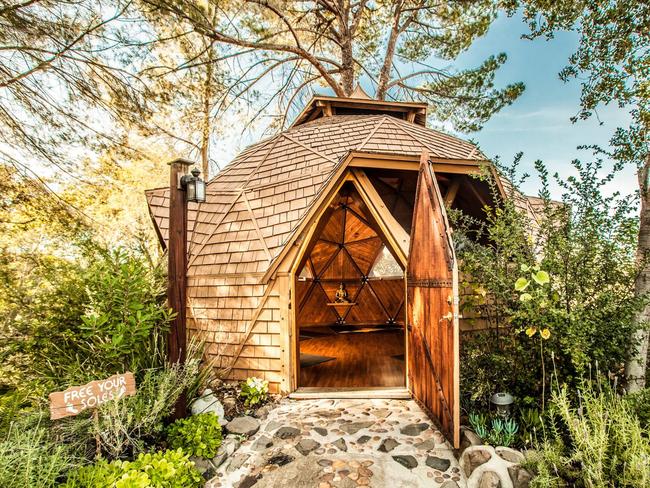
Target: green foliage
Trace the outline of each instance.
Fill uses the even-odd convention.
[[[211,412],[194,415],[188,418],[178,420],[169,426],[167,433],[167,438],[170,446],[174,449],[181,448],[186,452],[193,456],[198,456],[204,458],[213,458],[216,454],[222,442],[222,431],[218,416]]]
[[[160,269],[151,265],[143,256],[125,250],[103,251],[91,246],[79,248],[85,257],[76,261],[36,256],[34,261],[0,262],[2,327],[0,338],[0,370],[4,389],[26,389],[41,397],[52,390],[130,370],[139,376],[146,368],[159,367],[164,361],[164,336],[170,317],[164,298],[164,280]]]
[[[251,377],[241,383],[241,391],[240,396],[244,398],[244,404],[249,407],[265,402],[268,396],[268,381],[253,377]]]
[[[519,416],[521,428],[520,434],[519,436],[521,445],[526,448],[530,448],[537,442],[538,436],[542,433],[543,425],[542,417],[539,410],[536,408],[524,408],[519,410]]]
[[[490,418],[488,415],[479,413],[470,413],[469,418],[470,423],[475,433],[485,442],[494,446],[502,446],[509,447],[515,443],[519,427],[516,421],[511,418],[504,419],[497,417]]]
[[[487,330],[463,335],[461,342],[461,391],[468,392],[463,399],[468,410],[486,409],[490,395],[496,391],[510,391],[523,408],[535,405],[550,382],[542,372],[555,369],[568,383],[576,385],[592,363],[597,362],[601,369],[618,375],[630,353],[629,338],[636,329],[634,316],[646,301],[634,297],[636,235],[638,227],[635,221],[633,196],[605,196],[603,189],[612,179],[618,169],[603,177],[603,161],[585,164],[573,161],[577,174],[564,180],[557,174],[552,177],[564,191],[561,203],[549,199],[549,174],[541,163],[536,164],[542,183],[542,202],[538,217],[540,225],[532,235],[526,216],[516,208],[517,194],[497,208],[487,208],[484,223],[455,212],[450,214],[455,227],[463,288],[473,292],[462,297],[461,312],[472,320],[482,320]],[[511,181],[515,180],[517,160],[512,168],[502,170]]]
[[[536,476],[530,487],[550,487],[587,486],[597,488],[616,487],[644,487],[650,485],[650,443],[647,430],[643,429],[627,401],[619,396],[604,382],[591,383],[585,382],[579,393],[577,400],[572,400],[566,386],[555,388],[551,398],[552,408],[546,412],[549,419],[545,419],[545,438],[528,456],[525,464]]]
[[[650,432],[650,388],[646,388],[634,393],[627,394],[624,398],[627,401],[631,408],[637,416],[643,428]]]
[[[150,267],[144,260],[123,250],[118,250],[111,252],[102,252],[85,273],[87,303],[74,337],[70,339],[59,348],[58,363],[51,361],[51,375],[57,377],[72,374],[71,382],[100,377],[128,370],[138,372],[161,365],[164,360],[164,334],[168,328],[170,313],[164,302],[165,293],[164,282],[158,270]],[[67,368],[71,364],[78,367],[77,371]]]
[[[181,449],[152,453],[142,453],[133,461],[111,461],[101,460],[94,464],[77,469],[71,473],[64,486],[68,488],[144,488],[148,487],[163,488],[189,488],[202,486],[204,481],[200,474],[189,459],[189,455],[184,453]]]
[[[121,458],[138,454],[159,443],[162,439],[165,427],[164,420],[172,413],[174,406],[184,391],[196,389],[196,382],[201,380],[199,360],[191,355],[184,365],[168,364],[159,369],[146,371],[135,395],[103,404],[98,410],[98,423],[88,414],[62,420],[58,425],[59,434],[68,442],[75,445],[90,458],[96,448],[95,439],[99,435],[101,452],[109,458]]]
[[[44,488],[57,486],[62,477],[75,465],[75,459],[67,446],[54,440],[51,435],[50,430],[39,422],[34,426],[13,425],[6,433],[0,436],[0,486],[7,488],[43,487]]]
[[[468,290],[461,295],[460,311],[463,316],[482,325],[483,331],[462,334],[461,343],[461,389],[465,408],[470,411],[489,408],[489,397],[496,391],[508,391],[520,399],[533,394],[541,388],[541,381],[535,369],[529,366],[535,361],[535,351],[530,349],[517,334],[512,334],[510,330],[510,317],[512,310],[519,306],[519,298],[512,285],[520,276],[520,266],[532,260],[532,243],[526,232],[528,225],[526,218],[514,205],[514,199],[507,199],[499,206],[484,208],[484,218],[479,220],[455,210],[449,212],[459,259],[461,289]],[[484,180],[489,184],[493,198],[499,200],[499,191],[494,181],[486,175]]]

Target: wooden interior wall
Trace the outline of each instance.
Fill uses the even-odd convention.
[[[308,251],[300,274],[302,278],[296,284],[296,301],[298,309],[298,323],[300,327],[322,326],[340,324],[365,326],[370,325],[404,325],[404,283],[401,268],[398,276],[380,279],[369,276],[374,264],[385,245],[378,226],[373,220],[363,201],[352,185],[346,185],[342,189],[339,196],[318,224],[319,229]],[[336,301],[336,293],[341,283],[345,285],[349,301],[358,304],[347,308],[327,306]]]

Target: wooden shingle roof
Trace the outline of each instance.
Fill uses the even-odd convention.
[[[485,161],[486,157],[471,143],[441,132],[385,114],[365,115],[336,115],[317,119],[291,128],[247,148],[207,184],[207,201],[201,204],[190,204],[188,221],[188,276],[195,276],[265,273],[279,254],[321,190],[347,155],[353,151],[417,156],[425,149],[429,151],[432,159]],[[164,246],[168,237],[168,188],[146,191],[150,211]]]

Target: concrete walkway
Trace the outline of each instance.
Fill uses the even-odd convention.
[[[461,488],[466,486],[465,479],[448,443],[415,402],[408,400],[305,400],[299,401],[284,399],[262,423],[259,431],[249,439],[217,470],[217,474],[206,486],[212,488],[222,487],[291,488],[309,487],[324,488],[351,488],[359,486],[368,486],[380,488],[419,487]]]

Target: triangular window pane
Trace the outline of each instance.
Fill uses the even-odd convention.
[[[403,277],[403,270],[392,254],[385,245],[384,245],[378,255],[368,277],[382,278],[393,277]]]
[[[299,275],[299,279],[302,281],[302,280],[313,279],[313,276],[310,269],[308,265],[306,264],[303,268]]]

